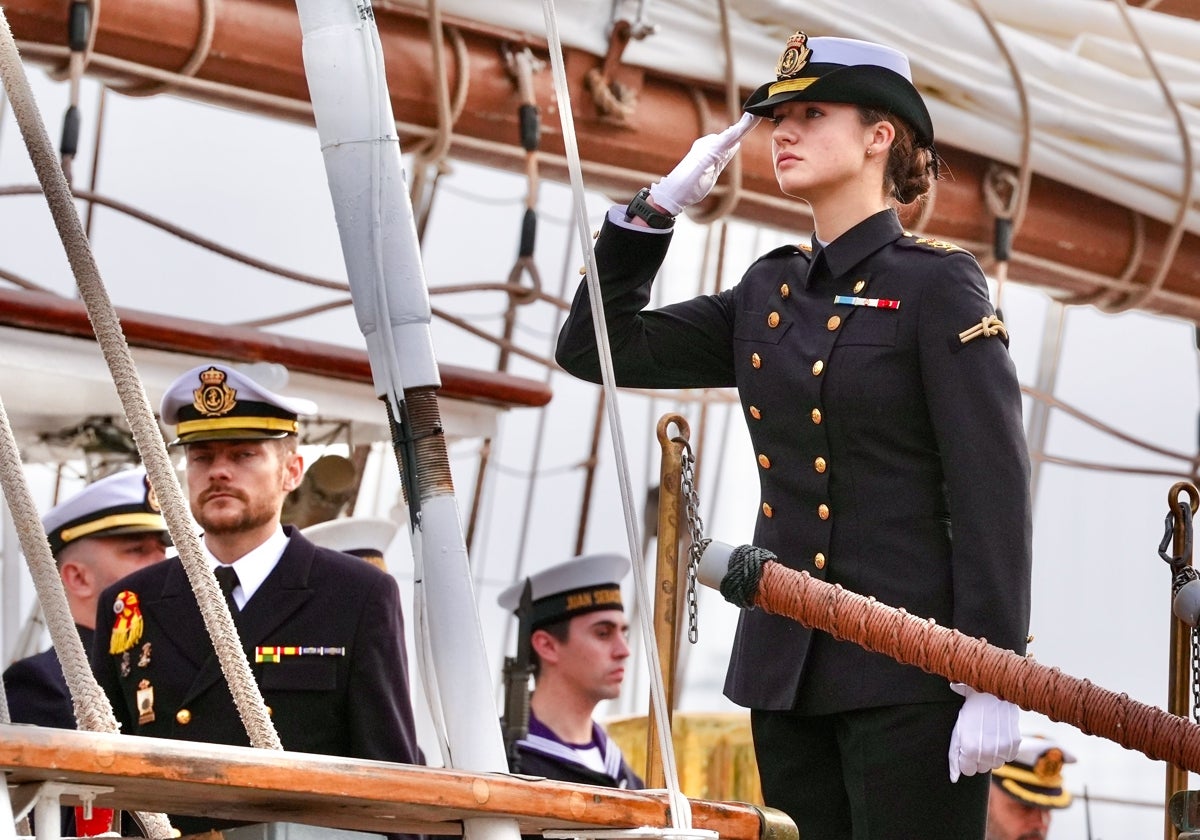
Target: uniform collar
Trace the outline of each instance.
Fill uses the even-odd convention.
[[[904,233],[895,210],[888,208],[865,219],[827,245],[814,250],[814,264],[817,252],[822,255],[830,273],[835,278],[851,272],[862,261],[883,246],[900,238]]]
[[[239,586],[234,589],[234,597],[239,609],[243,608],[277,564],[288,544],[288,537],[280,526],[268,540],[231,564],[237,573]],[[204,546],[211,567],[215,568],[221,562]]]

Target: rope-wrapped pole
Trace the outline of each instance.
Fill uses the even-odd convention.
[[[967,685],[1079,729],[1085,734],[1103,737],[1155,760],[1167,761],[1200,773],[1200,726],[1192,722],[1019,655],[913,615],[784,566],[771,551],[748,545],[736,547],[714,542],[705,550],[698,578],[740,608],[757,607],[769,613],[787,617],[901,662]]]

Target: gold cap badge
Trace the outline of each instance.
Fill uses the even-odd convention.
[[[193,407],[203,416],[218,416],[228,413],[237,405],[236,395],[237,391],[226,384],[226,373],[215,367],[211,367],[198,374],[201,384],[200,388],[193,390]]]
[[[808,37],[803,31],[797,31],[788,40],[784,51],[780,57],[776,68],[777,80],[794,79],[807,65],[811,56],[811,50],[807,45]]]

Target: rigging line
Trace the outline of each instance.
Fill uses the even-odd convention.
[[[1086,461],[1060,456],[1047,455],[1043,454],[1039,457],[1046,463],[1067,467],[1120,474],[1148,476],[1157,476],[1188,479],[1194,482],[1200,477],[1196,471],[1171,470],[1147,467],[1135,467]]]
[[[1142,263],[1146,245],[1145,220],[1141,214],[1131,209],[1129,213],[1132,226],[1131,236],[1132,244],[1128,254],[1126,264],[1117,278],[1113,279],[1077,269],[1075,273],[1082,277],[1091,279],[1098,288],[1089,293],[1082,293],[1061,298],[1061,302],[1067,305],[1095,303],[1122,291],[1129,295],[1140,287],[1133,279]],[[1175,294],[1167,290],[1160,290],[1159,298]],[[1028,256],[1026,260],[1035,265]]]
[[[87,18],[93,23],[88,28],[86,43],[79,58],[81,70],[85,70],[89,64],[94,48],[98,27],[95,22],[99,19],[100,7],[100,0],[84,0],[84,5],[88,12]],[[62,63],[57,67],[49,69],[47,73],[53,80],[60,81],[69,79],[73,68],[71,64],[76,58],[75,51],[67,50],[62,57]],[[18,41],[18,47],[24,51],[24,47]]]
[[[178,76],[193,77],[207,59],[211,49],[215,29],[216,19],[214,8],[214,0],[201,0],[200,23],[196,41],[188,58],[180,69],[176,72]],[[167,82],[145,84],[136,84],[114,87],[114,90],[131,97],[145,97],[171,91],[172,85]],[[98,28],[98,17],[93,23],[93,28]]]
[[[998,311],[1001,307],[1012,251],[1012,244],[1023,222],[1029,198],[1032,170],[1030,163],[1032,135],[1031,112],[1027,89],[1023,76],[1005,41],[1001,36],[994,21],[978,0],[970,0],[1006,63],[1016,91],[1021,114],[1021,140],[1017,181],[1004,207],[1000,205],[1000,200],[990,180],[984,179],[984,199],[996,220],[996,230],[991,250],[994,254],[1002,249],[1003,256],[998,257],[995,274],[997,283],[995,305]]]
[[[54,152],[28,82],[6,16],[0,7],[0,72],[5,90],[12,101],[14,113],[29,150],[32,163],[46,186],[47,197],[56,223],[65,234],[70,222],[66,209],[74,212],[65,178],[55,159]],[[65,654],[64,675],[67,669],[78,676],[96,702],[79,708],[80,724],[116,733],[118,727],[107,698],[101,703],[99,697],[103,692],[96,683],[83,650],[82,641],[69,618],[65,595],[63,591],[60,599],[50,598],[50,609],[61,613],[52,632],[63,630],[62,624],[70,623],[69,632],[58,632],[54,644]],[[20,513],[25,527],[41,528],[41,522],[24,481],[15,440],[6,441],[6,456],[17,462],[0,471],[7,501],[14,518]],[[53,560],[43,529],[40,541],[25,532],[23,545],[28,557],[38,557],[42,566],[53,565]],[[139,813],[138,817],[150,837],[166,837],[174,833],[167,818],[160,814]],[[11,427],[0,403],[1,425],[6,438],[11,438]],[[84,239],[84,255],[94,274],[98,274]],[[76,214],[72,240],[78,242],[82,231]],[[165,461],[166,454],[160,431],[155,423],[158,446]],[[73,268],[78,261],[79,254],[67,249]],[[148,414],[149,408],[143,391],[142,399]],[[176,482],[176,495],[183,495]],[[58,587],[63,586],[55,573]]]
[[[58,294],[47,287],[40,285],[33,281],[28,280],[10,271],[0,268],[0,278],[24,290],[57,295]]]
[[[1171,90],[1158,64],[1131,16],[1125,0],[1114,0],[1127,29],[1141,52],[1160,89],[1177,127],[1183,155],[1181,163],[1183,174],[1179,203],[1172,228],[1165,242],[1160,264],[1151,281],[1142,288],[1130,294],[1123,300],[1108,301],[1096,304],[1104,311],[1118,312],[1141,307],[1145,301],[1161,290],[1183,238],[1188,212],[1193,201],[1192,191],[1195,174],[1192,147],[1187,125],[1178,102]]]
[[[520,580],[525,577],[525,552],[531,530],[536,481],[531,480],[526,483],[524,502],[516,547],[516,557],[510,582]],[[530,476],[537,478],[560,472],[572,472],[579,468],[577,464],[542,471],[541,463],[545,448],[546,432],[548,424],[548,407],[544,406],[538,410],[538,417],[533,438],[533,453],[529,469]],[[571,278],[574,252],[571,243],[577,232],[575,228],[577,221],[576,216],[569,216],[565,245],[559,273],[558,294],[560,298],[566,295]],[[555,313],[549,343],[549,352],[553,355],[553,349],[563,319],[561,310]],[[506,621],[501,651],[508,651],[514,629],[514,621]],[[555,374],[556,366],[546,365],[543,381],[548,385]],[[505,467],[501,464],[497,464],[497,469],[503,473]]]
[[[1171,450],[1139,439],[1105,424],[1082,411],[1044,392],[1031,387],[1022,385],[1021,392],[1054,408],[1058,409],[1078,420],[1112,437],[1153,453],[1194,463],[1198,461],[1197,456]]]
[[[14,105],[14,111],[82,299],[114,383],[140,455],[156,491],[172,537],[197,599],[236,705],[252,744],[279,749],[280,745],[219,588],[191,524],[191,516],[159,426],[137,372],[117,316],[102,281],[94,254],[87,240],[69,187],[57,160],[5,18],[0,9],[0,73]],[[215,609],[205,609],[206,603],[216,604]]]
[[[101,160],[102,142],[105,132],[105,123],[107,99],[107,86],[99,85],[96,119],[94,129],[94,137],[88,191],[93,194],[97,193]],[[90,241],[95,208],[93,201],[87,200],[85,206],[84,232]]]
[[[432,53],[433,81],[437,118],[436,133],[428,142],[413,150],[413,181],[410,191],[412,201],[415,206],[423,209],[420,215],[426,218],[428,209],[432,204],[432,195],[426,195],[426,182],[430,168],[438,166],[445,160],[450,144],[453,127],[444,42],[440,5],[439,0],[427,0],[427,26]],[[464,75],[460,64],[460,77]]]
[[[567,158],[581,250],[586,260],[588,282],[605,398],[617,469],[627,540],[633,567],[636,596],[643,605],[652,604],[648,592],[629,477],[628,459],[616,396],[615,378],[595,257],[587,231],[587,209],[562,47],[559,35],[554,0],[542,0],[547,29],[547,38],[562,129],[563,143]],[[667,723],[670,719],[665,703],[662,669],[651,622],[651,609],[641,609],[641,624],[651,679],[651,698],[658,722],[658,733],[663,762],[663,770],[671,806],[670,820],[675,828],[686,831],[691,829],[691,809],[689,801],[680,791],[673,744]]]
[[[119,200],[87,190],[74,190],[74,197],[99,204],[134,218],[190,243],[211,251],[234,261],[272,274],[308,285],[340,291],[349,291],[349,285],[344,282],[325,279],[283,267],[242,253],[201,235],[189,231],[164,219]],[[38,187],[30,185],[0,187],[0,196],[37,195],[43,191]]]

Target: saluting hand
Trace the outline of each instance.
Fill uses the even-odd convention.
[[[650,188],[650,199],[671,216],[678,215],[685,207],[693,205],[705,198],[714,186],[719,175],[738,150],[742,139],[759,121],[759,117],[746,113],[739,121],[720,133],[707,135],[696,140],[688,153],[672,171]]]

